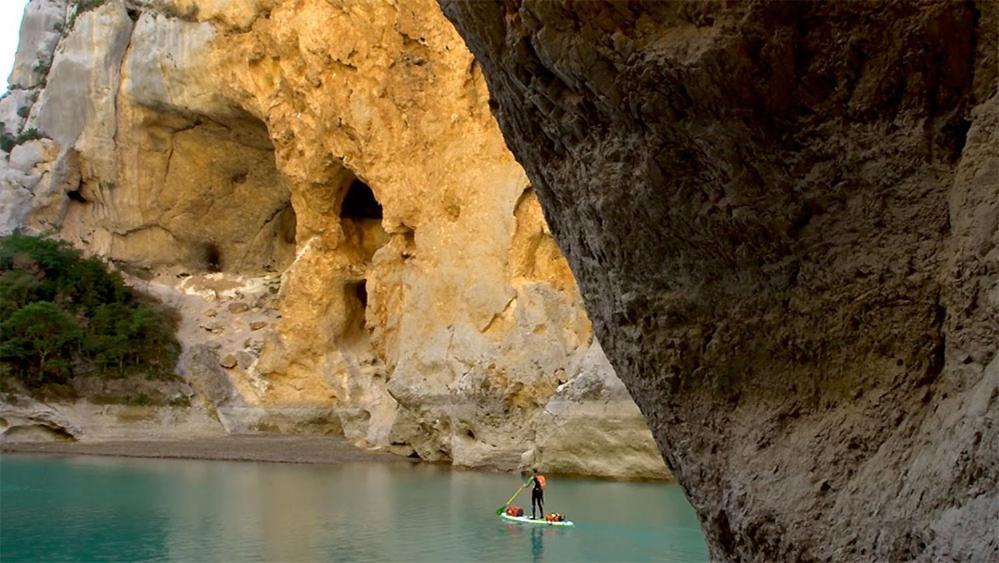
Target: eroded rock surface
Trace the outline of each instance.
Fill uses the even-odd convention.
[[[749,3],[635,3],[441,0],[444,9],[482,65],[504,136],[534,184],[556,239],[569,258],[601,342],[653,429],[657,442],[702,518],[713,557],[722,560],[989,560],[999,558],[999,453],[995,422],[999,407],[999,158],[997,74],[998,16],[995,2]]]
[[[178,368],[228,431],[341,432],[356,443],[432,460],[513,469],[536,464],[547,470],[631,477],[663,477],[667,472],[649,434],[595,341],[573,278],[542,216],[539,200],[507,148],[487,105],[487,89],[473,58],[434,2],[152,0],[144,2],[106,1],[81,12],[76,1],[67,3],[61,38],[51,49],[51,70],[4,98],[0,111],[11,134],[37,129],[39,139],[21,140],[1,162],[1,226],[53,233],[120,265],[132,284],[180,310],[180,337],[186,348]],[[579,399],[564,387],[583,375],[597,393]],[[588,424],[606,447],[594,448],[581,441]]]
[[[12,393],[3,393],[0,402],[0,442],[75,440],[83,434],[82,428],[57,410],[28,396]]]

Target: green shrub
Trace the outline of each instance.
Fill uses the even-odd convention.
[[[198,4],[190,4],[182,11],[178,6],[168,4],[161,7],[161,12],[166,16],[193,22],[197,20],[200,10]]]
[[[0,149],[8,153],[16,146],[32,140],[42,139],[43,137],[36,128],[32,128],[23,131],[17,135],[13,136],[6,133],[0,134]]]
[[[48,74],[48,73],[51,68],[51,61],[45,60],[40,60],[33,65],[32,70],[39,73],[44,76]]]
[[[76,0],[76,14],[80,14],[93,9],[97,8],[106,3],[107,0]]]
[[[63,381],[74,372],[95,371],[102,377],[114,377],[143,372],[150,377],[171,377],[180,347],[174,335],[175,319],[158,303],[143,298],[126,286],[120,274],[108,270],[102,262],[93,258],[86,259],[64,242],[16,233],[0,239],[0,366],[31,386]]]

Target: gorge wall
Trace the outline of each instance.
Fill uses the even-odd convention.
[[[645,422],[595,340],[571,272],[549,231],[533,188],[508,150],[489,110],[486,86],[477,63],[435,3],[307,0],[112,0],[102,1],[32,0],[25,16],[11,91],[0,102],[6,148],[0,159],[0,227],[52,234],[115,263],[135,286],[164,300],[181,312],[180,336],[185,348],[178,369],[196,397],[227,431],[341,432],[356,443],[432,460],[511,469],[537,465],[551,471],[630,477],[662,477],[668,474]],[[84,439],[100,439],[99,423],[71,421]],[[81,410],[50,406],[67,418]]]
[[[648,420],[670,468],[687,491],[704,525],[714,559],[809,561],[994,560],[999,558],[999,443],[996,439],[999,392],[999,100],[997,93],[999,10],[994,2],[577,2],[440,0],[481,65],[506,142],[527,171],[555,237],[569,258],[601,343]]]

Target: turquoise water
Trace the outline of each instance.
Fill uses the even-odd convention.
[[[552,561],[706,561],[704,537],[681,489],[675,485],[550,478],[545,508],[566,513],[577,525],[569,530],[503,523],[494,512],[519,485],[517,475],[464,471],[428,465],[369,463],[331,466],[204,461],[5,455],[0,458],[0,561],[78,561],[152,560],[159,561]],[[530,504],[526,495],[519,498],[522,507]]]

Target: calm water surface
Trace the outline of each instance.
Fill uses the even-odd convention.
[[[502,523],[494,512],[520,484],[516,475],[464,471],[425,465],[364,463],[333,466],[203,461],[0,455],[0,561],[81,561],[148,560],[187,561],[568,561],[706,561],[707,555],[702,532],[679,486],[550,478],[545,508],[566,513],[577,525],[569,530]],[[530,505],[526,494],[519,504]]]

